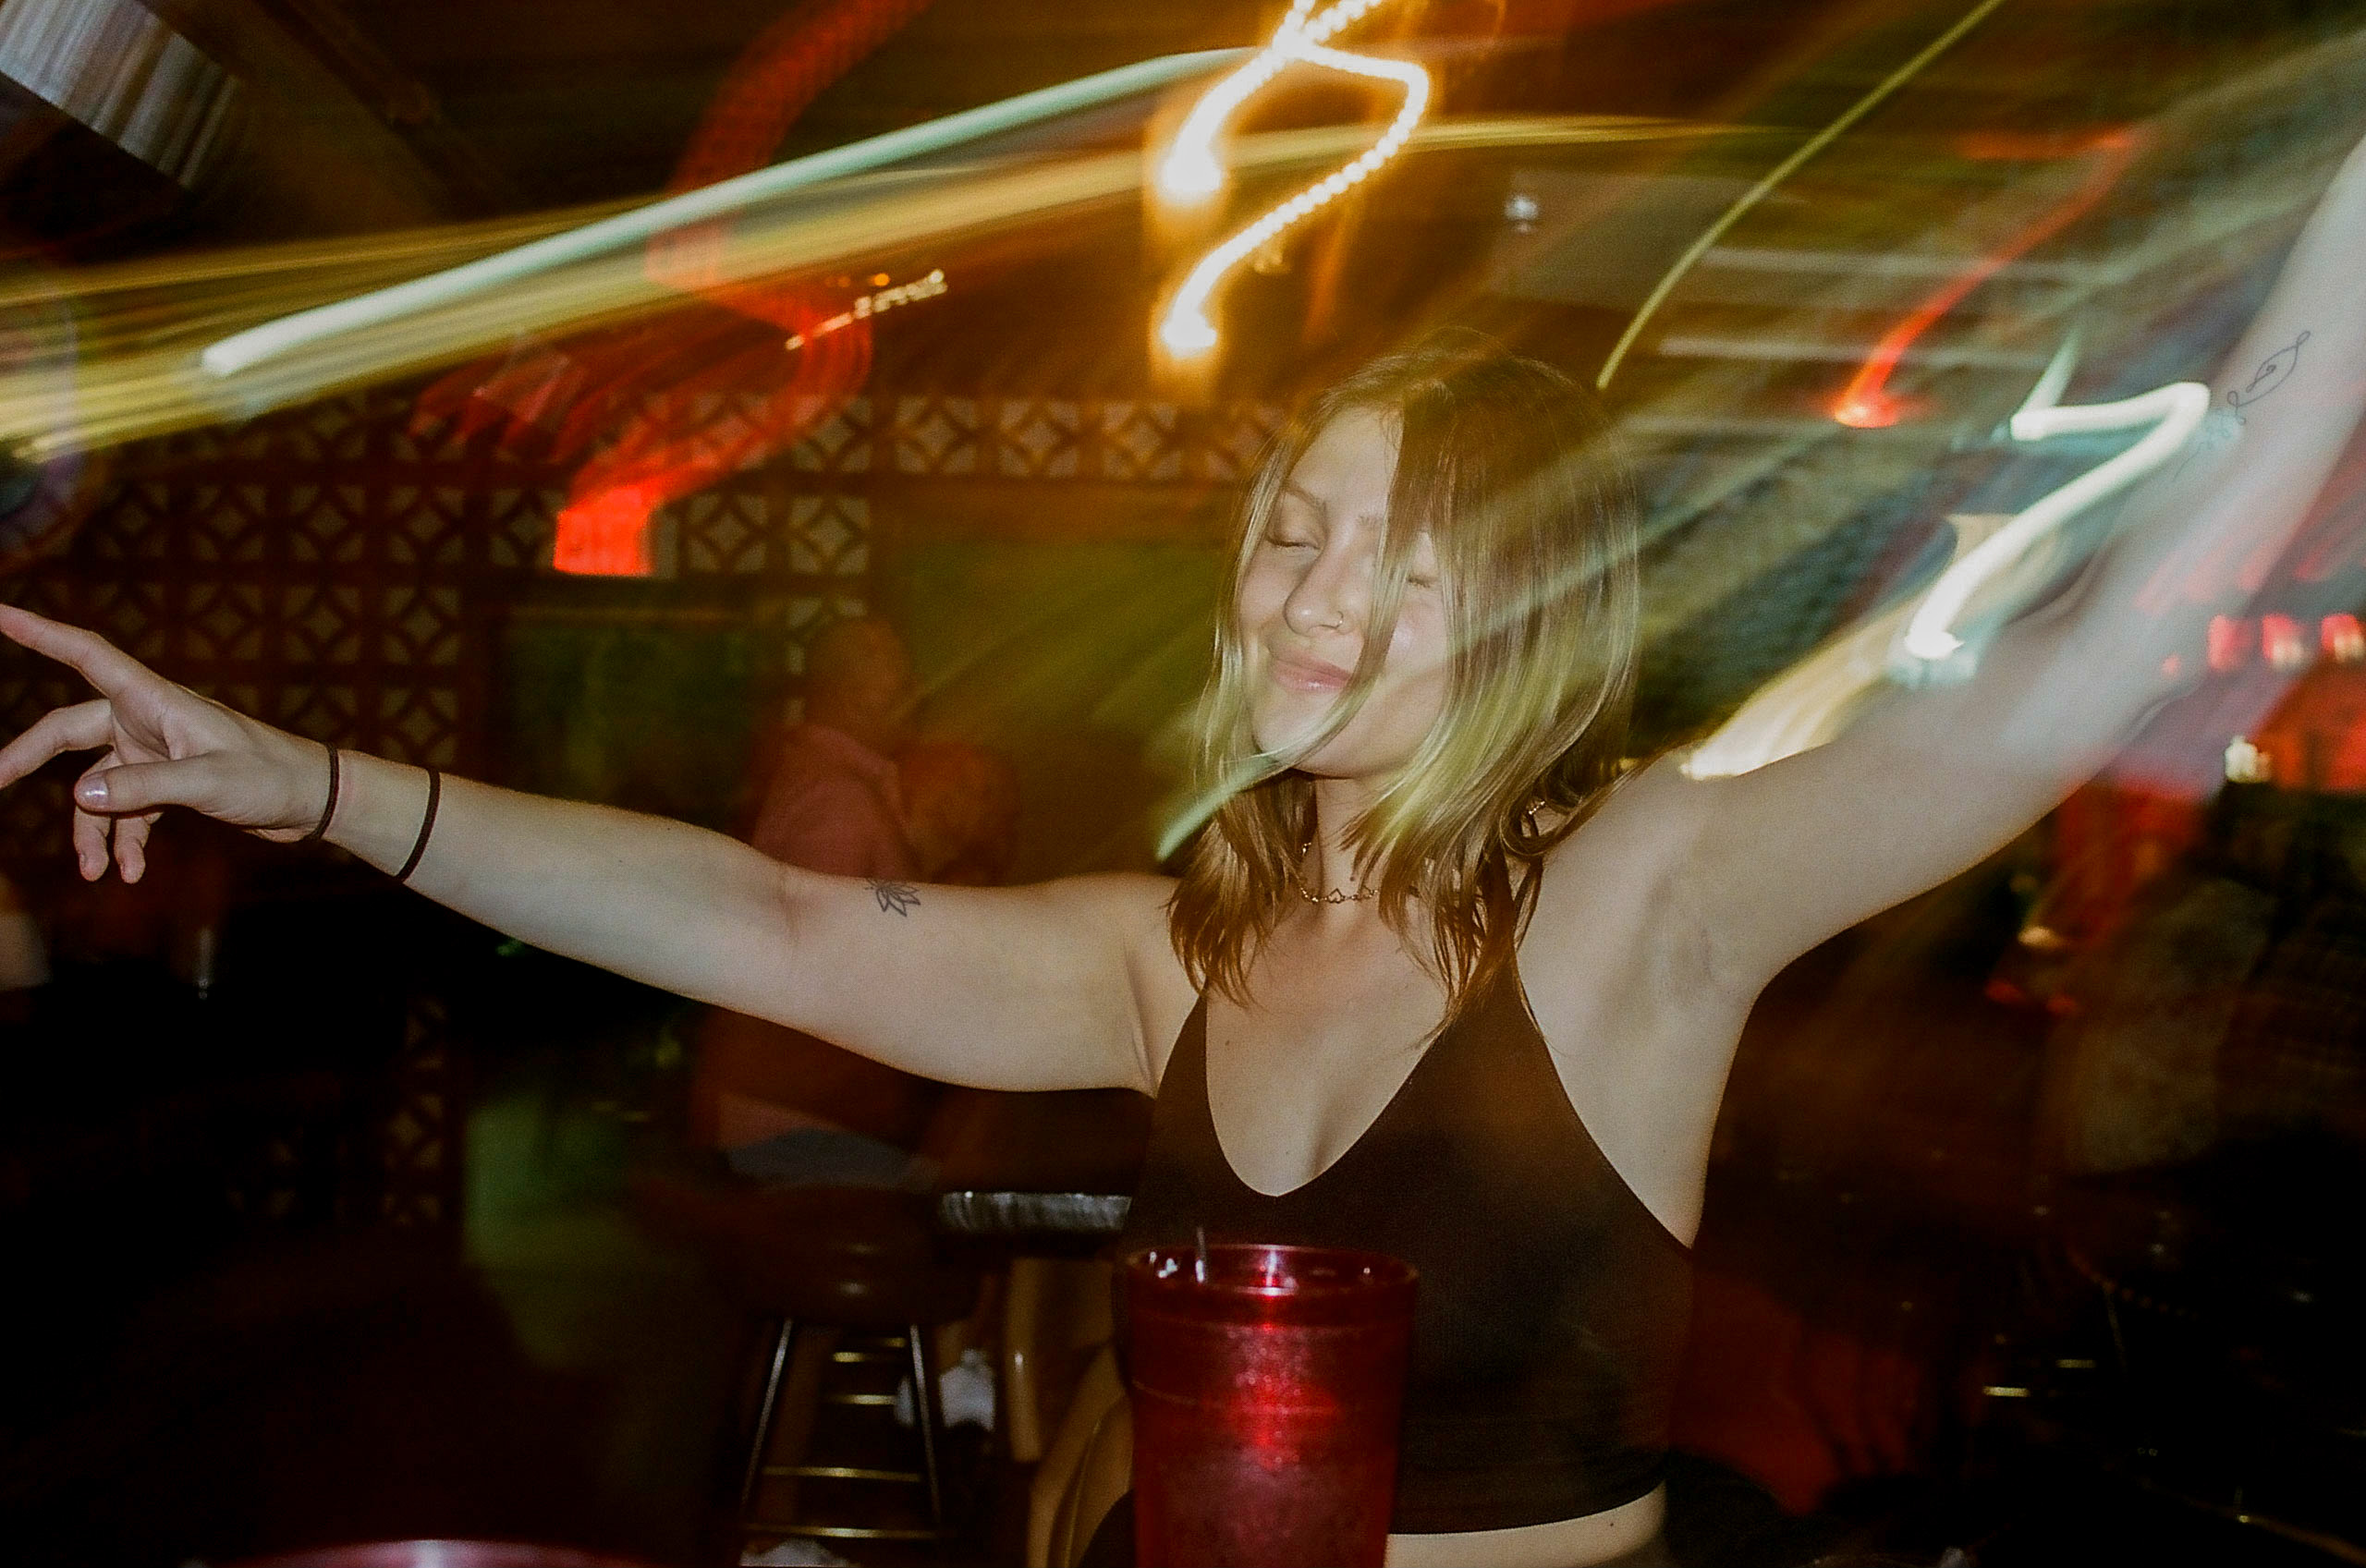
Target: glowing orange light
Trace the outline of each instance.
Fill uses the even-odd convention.
[[[590,575],[646,575],[652,568],[645,531],[653,510],[789,442],[834,399],[860,387],[870,369],[869,309],[823,318],[838,301],[801,280],[723,283],[722,255],[730,232],[726,220],[714,220],[660,234],[648,243],[645,266],[652,280],[704,298],[740,315],[787,330],[792,348],[821,334],[816,318],[834,321],[839,352],[804,355],[783,369],[777,356],[726,355],[737,376],[699,371],[640,404],[612,447],[579,468],[558,520],[553,564],[561,571]],[[760,168],[811,100],[909,21],[929,0],[823,0],[795,8],[765,30],[735,64],[677,164],[669,189],[692,190]],[[738,394],[712,400],[715,406],[752,405],[750,413],[708,419],[699,392]],[[647,372],[630,362],[617,383],[640,391]]]
[[[2096,166],[2078,189],[2001,248],[1973,262],[1884,334],[1830,408],[1831,417],[1840,424],[1861,429],[1887,428],[1918,411],[1918,406],[1888,393],[1886,383],[1908,349],[1926,332],[1989,278],[2083,214],[2115,185],[2139,149],[2138,138],[2126,129],[2113,129],[2093,136],[2067,152],[2098,154]],[[1958,150],[1972,158],[2042,158],[2066,155],[2059,139],[1990,135],[1966,139]]]
[[[2321,645],[2325,655],[2339,663],[2352,663],[2366,660],[2366,630],[2362,630],[2359,619],[2353,614],[2342,613],[2323,617],[2320,629]]]
[[[652,569],[647,527],[651,515],[665,497],[631,485],[601,489],[564,507],[558,516],[553,564],[557,570],[574,574],[602,576],[647,576]]]
[[[1352,55],[1323,46],[1325,41],[1377,6],[1384,0],[1340,0],[1319,13],[1312,13],[1313,0],[1294,0],[1268,45],[1200,99],[1157,167],[1155,188],[1170,201],[1205,198],[1221,188],[1223,175],[1214,142],[1227,118],[1290,63],[1302,62],[1370,79],[1396,81],[1405,91],[1397,115],[1375,143],[1349,163],[1299,192],[1214,247],[1194,265],[1168,304],[1157,334],[1163,345],[1178,358],[1194,356],[1215,346],[1219,335],[1206,311],[1216,289],[1234,269],[1295,225],[1343,195],[1398,153],[1427,109],[1431,88],[1428,73],[1410,62]]]

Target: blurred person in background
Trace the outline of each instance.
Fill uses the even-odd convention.
[[[918,693],[909,658],[902,638],[888,623],[874,616],[838,621],[815,638],[807,652],[804,719],[785,736],[750,839],[756,848],[788,864],[828,874],[906,881],[920,873],[905,833],[902,790],[896,755],[909,736]]]
[[[785,864],[832,875],[909,881],[924,873],[906,829],[906,797],[896,757],[910,735],[918,690],[906,644],[889,623],[870,615],[836,622],[817,635],[807,649],[803,718],[783,738],[750,838],[753,846]],[[691,1089],[693,1136],[725,1150],[736,1170],[767,1181],[899,1185],[917,1177],[910,1161],[936,1099],[935,1085],[794,1029],[736,1011],[713,1010],[697,1028],[699,1061]]]
[[[1664,1458],[1712,1135],[1735,1045],[1761,989],[1800,953],[1987,857],[2104,765],[2179,683],[2210,618],[2243,590],[2218,564],[2277,549],[2299,525],[2366,406],[2366,148],[2346,162],[2213,390],[2243,419],[2130,497],[2110,543],[2070,589],[1999,632],[1962,683],[1891,692],[1828,744],[1742,775],[1692,781],[1673,756],[1620,771],[1640,637],[1640,506],[1591,396],[1563,374],[1465,334],[1375,363],[1314,401],[1268,452],[1243,506],[1197,737],[1205,824],[1179,878],[1108,874],[1006,890],[810,872],[684,824],[452,781],[407,766],[350,753],[333,796],[332,754],[170,684],[91,634],[5,608],[0,631],[80,671],[99,695],[47,716],[0,752],[1,784],[70,749],[103,753],[76,785],[73,838],[83,875],[141,875],[153,813],[181,804],[285,842],[314,831],[467,915],[543,948],[831,1039],[913,1074],[1005,1089],[1132,1088],[1157,1102],[1128,1247],[1214,1237],[1371,1246],[1411,1260],[1421,1278],[1390,1551],[1397,1565],[1660,1563]],[[1123,1507],[1104,1506],[1097,1547],[1130,1538]]]
[[[988,748],[959,741],[921,739],[905,748],[898,758],[906,837],[918,862],[921,881],[952,885],[995,886],[1006,881],[1016,854],[1020,802],[1017,772],[1006,759]]]

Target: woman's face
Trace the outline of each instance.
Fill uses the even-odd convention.
[[[1320,728],[1361,658],[1397,450],[1392,423],[1370,410],[1349,410],[1327,426],[1297,461],[1246,563],[1234,608],[1250,684],[1252,729],[1258,747],[1268,751],[1294,747]],[[1415,543],[1409,579],[1381,672],[1369,698],[1344,729],[1299,764],[1316,776],[1370,778],[1409,760],[1444,710],[1450,649],[1433,542],[1425,533]]]

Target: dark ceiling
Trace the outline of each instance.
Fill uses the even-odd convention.
[[[859,0],[707,0],[692,6],[638,0],[145,0],[146,8],[224,65],[243,90],[230,150],[186,190],[0,77],[0,205],[19,239],[69,254],[340,233],[619,198],[661,188],[734,63],[761,38],[859,7]],[[1496,66],[1449,77],[1446,106],[1642,113],[1816,124],[1964,6],[1956,0],[1407,0],[1378,10],[1358,36],[1495,39]],[[1159,6],[1135,0],[933,0],[809,105],[774,153],[811,151],[1160,53],[1252,42],[1271,28],[1281,0],[1209,0]],[[1991,30],[2017,39],[2009,54],[1966,58],[1919,95],[1924,115],[2091,122],[2140,111],[2146,82],[2176,83],[2189,56],[2338,26],[2357,11],[2348,0],[2013,0]],[[127,11],[140,0],[38,0],[57,12]]]

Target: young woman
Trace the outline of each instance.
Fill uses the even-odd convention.
[[[2205,621],[2238,592],[2222,563],[2275,548],[2298,523],[2356,424],[2366,381],[2366,153],[2351,154],[2225,375],[2241,420],[2131,501],[2114,542],[2068,592],[1994,638],[1968,684],[1894,696],[1835,743],[1736,779],[1691,783],[1665,761],[1614,778],[1638,626],[1634,500],[1582,395],[1555,371],[1464,344],[1382,362],[1321,399],[1271,454],[1249,496],[1201,730],[1210,820],[1183,877],[1096,876],[1024,889],[918,888],[810,874],[684,825],[454,781],[284,735],[162,679],[90,633],[0,609],[0,632],[81,671],[99,695],[45,717],[0,753],[0,785],[71,749],[104,752],[77,785],[73,837],[83,875],[140,877],[157,809],[184,805],[279,841],[325,835],[433,898],[539,946],[831,1039],[916,1074],[1008,1090],[1127,1085],[1161,1100],[1134,1233],[1346,1241],[1407,1255],[1424,1275],[1393,1562],[1587,1564],[1648,1551],[1661,1518],[1656,1473],[1711,1132],[1734,1042],[1762,985],[1822,939],[1980,860],[2088,776],[2198,662]]]

